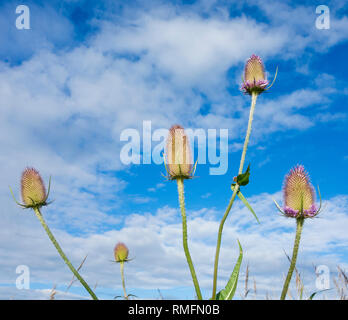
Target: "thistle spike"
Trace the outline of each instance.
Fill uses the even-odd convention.
[[[298,165],[293,168],[290,171],[285,177],[283,189],[284,203],[283,211],[286,216],[291,217],[297,218],[301,216],[305,218],[309,218],[316,216],[319,212],[315,204],[315,192],[310,180],[309,176],[302,165]]]
[[[244,79],[242,76],[242,82],[241,91],[247,94],[251,95],[254,93],[259,94],[266,90],[266,88],[269,82],[266,78],[264,65],[261,58],[257,55],[253,54],[247,61],[245,65],[244,74]]]
[[[51,182],[51,176],[49,179],[48,191],[46,192],[45,186],[43,181],[39,173],[36,169],[27,167],[22,173],[21,182],[21,195],[23,203],[19,203],[16,199],[10,186],[9,188],[13,198],[16,204],[24,208],[34,208],[32,209],[43,207],[41,206],[46,206],[53,202],[47,202],[50,190]]]
[[[192,162],[192,154],[188,136],[187,136],[183,127],[179,125],[175,125],[170,128],[167,139],[166,151],[165,155],[164,160],[165,167],[168,174],[168,179],[172,180],[180,178],[187,179],[193,178],[192,177],[196,167],[197,162],[193,167]]]

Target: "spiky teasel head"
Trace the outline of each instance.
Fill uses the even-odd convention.
[[[319,210],[315,204],[315,192],[310,180],[308,173],[304,169],[303,165],[297,165],[296,167],[292,168],[285,178],[283,187],[284,205],[283,210],[280,211],[288,217],[292,217],[296,218],[300,217],[309,218],[315,217],[319,213],[321,205],[321,198],[320,201],[320,205]],[[318,190],[320,195],[319,187]]]
[[[43,203],[46,199],[46,192],[44,184],[42,179],[38,171],[33,168],[26,168],[22,174],[21,181],[21,189],[22,201],[27,205],[31,205],[39,203]]]
[[[119,263],[124,262],[125,262],[129,261],[128,257],[129,251],[127,247],[124,243],[120,242],[115,246],[114,251],[114,253],[115,261]]]
[[[185,132],[184,128],[179,125],[173,125],[170,129],[168,134],[166,148],[166,153],[165,162],[166,168],[168,175],[168,179],[172,180],[180,178],[185,179],[192,178],[194,172],[195,166],[193,166],[193,161],[192,154],[188,137]]]
[[[48,205],[47,199],[49,194],[50,188],[50,180],[49,185],[47,192],[43,181],[39,173],[36,169],[27,167],[23,172],[21,178],[21,195],[23,203],[22,204],[16,201],[16,199],[14,198],[17,204],[24,208],[39,208]],[[11,191],[13,196],[12,189]]]
[[[269,82],[266,78],[265,72],[264,65],[260,57],[254,54],[247,60],[244,71],[243,83],[241,89],[244,93],[250,95],[254,93],[259,94],[268,89],[272,86],[275,80],[276,75],[271,85],[268,87]]]

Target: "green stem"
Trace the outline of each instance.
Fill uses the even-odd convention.
[[[75,276],[81,283],[85,288],[94,300],[98,300],[98,299],[94,293],[90,288],[83,278],[80,275],[70,262],[62,250],[60,246],[51,232],[44,219],[41,213],[39,208],[34,208],[34,211],[52,242],[56,248],[58,252],[70,269]]]
[[[234,191],[231,197],[228,205],[219,226],[218,236],[216,249],[214,266],[213,285],[212,300],[216,299],[217,278],[218,266],[219,256],[221,244],[222,233],[225,222],[234,202],[236,196],[239,190],[239,186],[240,185],[236,184]],[[245,139],[239,168],[238,175],[242,173],[245,160],[246,153],[250,137],[252,126],[253,116],[255,108],[257,98],[258,94],[256,93],[252,93],[252,98],[250,110],[249,115],[248,125]]]
[[[221,221],[219,227],[217,243],[215,257],[214,267],[213,284],[213,293],[212,300],[215,300],[216,298],[217,276],[218,264],[221,244],[222,232],[225,221],[232,206],[236,196],[239,189],[239,185],[237,183],[234,191],[230,200],[227,208]]]
[[[121,278],[122,280],[122,285],[124,293],[124,296],[126,300],[128,300],[128,296],[126,292],[125,282],[124,271],[124,263],[122,260],[120,263]]]
[[[238,174],[241,174],[242,173],[245,160],[245,157],[248,145],[251,132],[252,126],[253,117],[255,108],[256,102],[258,95],[257,93],[252,93],[252,98],[249,116],[248,126],[246,136],[245,138],[243,150],[240,162],[240,166],[239,169]]]
[[[186,213],[185,206],[184,191],[184,187],[183,178],[177,178],[178,193],[179,197],[179,202],[182,216],[183,238],[183,244],[184,250],[189,267],[194,285],[196,292],[198,300],[202,300],[202,296],[198,281],[196,275],[192,260],[189,251],[187,239],[187,230]]]
[[[300,240],[304,221],[304,217],[300,217],[296,219],[297,226],[296,230],[296,234],[294,244],[292,256],[290,265],[286,279],[284,283],[283,289],[282,291],[280,300],[285,300],[288,290],[288,289],[291,279],[296,263],[299,247]]]

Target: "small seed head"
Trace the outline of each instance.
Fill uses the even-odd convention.
[[[26,168],[22,174],[21,183],[21,194],[23,203],[28,206],[39,206],[45,204],[47,197],[46,190],[42,179],[39,173],[36,169],[32,168]]]
[[[260,57],[254,54],[247,60],[245,67],[244,74],[244,81],[240,89],[246,94],[250,94],[250,95],[254,92],[259,94],[265,90],[269,82],[266,78],[265,73],[264,66],[262,61]]]
[[[192,177],[193,161],[189,140],[184,130],[184,128],[179,125],[175,125],[170,128],[167,140],[166,151],[166,161],[168,174],[170,179],[182,178],[187,179]]]
[[[128,260],[128,255],[129,251],[127,247],[124,243],[118,242],[114,249],[114,253],[115,261],[118,262],[124,262]]]

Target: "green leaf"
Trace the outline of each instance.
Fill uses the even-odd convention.
[[[251,211],[258,223],[260,223],[260,222],[256,214],[252,208],[251,206],[243,195],[240,191],[239,189],[237,193],[237,194],[240,199],[249,210]],[[234,189],[235,185],[233,183],[231,186],[232,191],[234,191]]]
[[[318,292],[315,292],[311,294],[311,295],[308,299],[308,300],[312,300],[317,293]]]
[[[240,186],[244,186],[248,184],[249,183],[250,171],[250,165],[249,163],[248,167],[244,173],[238,175],[236,179],[236,181]]]
[[[302,300],[303,296],[303,292],[304,288],[302,284],[300,291],[300,298],[298,299]]]
[[[275,199],[272,198],[272,199],[275,204],[277,208],[280,212],[280,213],[284,214],[284,213],[281,208],[279,204],[277,203]]]
[[[240,243],[238,240],[239,248],[240,252],[239,257],[233,271],[227,284],[225,288],[219,292],[218,291],[217,297],[216,295],[217,300],[231,300],[233,297],[235,293],[237,286],[240,268],[242,261],[243,255],[243,251]]]
[[[317,291],[311,294],[309,298],[307,299],[309,300],[313,300],[314,296],[319,293],[329,290],[332,290],[330,289],[325,289],[323,290]]]
[[[320,204],[316,214],[319,214],[321,210],[322,204],[322,200],[320,191],[319,186],[318,184],[317,189],[318,187],[318,191],[320,202]]]

